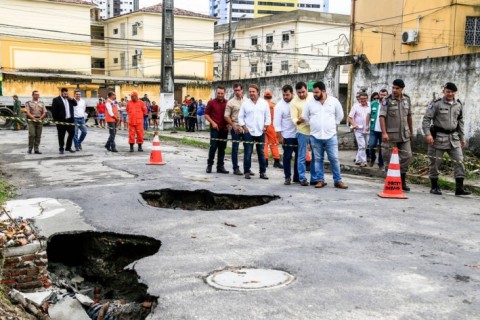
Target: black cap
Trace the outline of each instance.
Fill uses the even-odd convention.
[[[405,88],[405,84],[403,80],[401,79],[396,79],[393,81],[393,85],[397,86],[401,88]]]
[[[448,89],[453,91],[456,92],[457,90],[457,88],[455,84],[451,82],[447,82],[444,87],[444,89]]]

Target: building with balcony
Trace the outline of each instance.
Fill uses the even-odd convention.
[[[236,22],[232,24],[232,45],[230,51],[228,43],[228,25],[215,26],[215,39],[214,46],[215,52],[214,73],[216,81],[275,76],[319,71],[323,71],[332,57],[343,56],[349,53],[349,30],[350,17],[345,15],[299,10]],[[342,70],[341,83],[347,82],[348,69]]]

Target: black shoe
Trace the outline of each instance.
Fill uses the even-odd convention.
[[[245,173],[245,179],[251,179],[251,174],[249,173]]]
[[[243,174],[238,168],[233,170],[235,171],[233,172],[235,176],[236,175],[243,175]]]
[[[138,150],[139,152],[143,152],[144,151],[142,147],[142,144],[138,144]]]
[[[77,147],[76,146],[75,151],[80,151],[80,149],[81,148]]]
[[[206,172],[207,173],[211,173],[212,171],[212,165],[207,165]]]
[[[437,195],[442,195],[442,193],[438,185],[438,178],[431,178],[431,188],[430,193]]]
[[[29,149],[28,152],[28,154],[32,154],[32,149]]]
[[[455,195],[458,196],[470,195],[471,193],[472,192],[465,191],[463,185],[464,179],[462,178],[456,178],[456,188]]]
[[[406,181],[406,173],[401,173],[402,190],[408,192],[411,190],[410,187],[407,186]]]
[[[111,149],[109,145],[105,145],[105,148],[109,151],[111,151]]]
[[[114,146],[111,150],[111,152],[117,153],[118,151]]]
[[[228,171],[222,166],[223,167],[218,167],[217,169],[217,173],[227,174],[230,172]]]
[[[309,184],[307,180],[302,180],[301,182],[300,180],[300,185],[303,186],[308,186]]]
[[[134,144],[130,144],[130,152],[134,152]]]
[[[291,185],[291,179],[290,178],[286,178],[284,182],[284,185]]]
[[[274,166],[273,164],[274,168],[284,169],[283,168],[283,166],[279,159],[274,159]]]
[[[80,145],[79,144],[79,149],[82,150],[82,146]]]
[[[68,149],[64,150],[67,151],[71,153],[75,153],[75,150],[70,149],[66,150]]]
[[[60,150],[59,152],[60,154],[64,154],[64,150]]]
[[[33,153],[38,154],[43,154],[38,150],[37,150]],[[30,151],[30,153],[31,153],[31,152]]]
[[[263,179],[268,180],[269,179],[266,174],[267,173],[260,173],[260,178]]]

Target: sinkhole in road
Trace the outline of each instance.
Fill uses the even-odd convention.
[[[103,232],[87,231],[56,234],[49,238],[47,244],[48,267],[53,283],[58,286],[73,292],[80,292],[90,297],[95,303],[86,312],[94,314],[99,311],[100,307],[120,301],[119,307],[115,312],[123,312],[121,319],[133,320],[146,318],[156,303],[158,297],[147,294],[148,287],[144,284],[139,282],[139,277],[133,267],[125,269],[130,264],[140,259],[157,253],[161,245],[159,240],[144,236],[119,234],[110,232]]]
[[[213,211],[218,210],[233,210],[244,209],[263,205],[280,198],[279,196],[271,195],[241,195],[221,193],[215,193],[205,189],[195,190],[178,190],[168,188],[157,190],[151,190],[140,193],[144,200],[150,205],[155,207],[176,209],[191,210]]]

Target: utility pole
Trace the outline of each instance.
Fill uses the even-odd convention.
[[[233,0],[229,0],[229,16],[228,33],[228,37],[227,56],[227,81],[231,79],[231,62],[232,42],[232,18]]]
[[[159,121],[162,131],[165,118],[166,112],[169,109],[173,109],[174,105],[174,16],[173,12],[174,8],[174,0],[163,0],[162,13],[162,44],[161,51],[162,49],[161,58],[161,90],[160,94],[161,100],[160,121]]]

